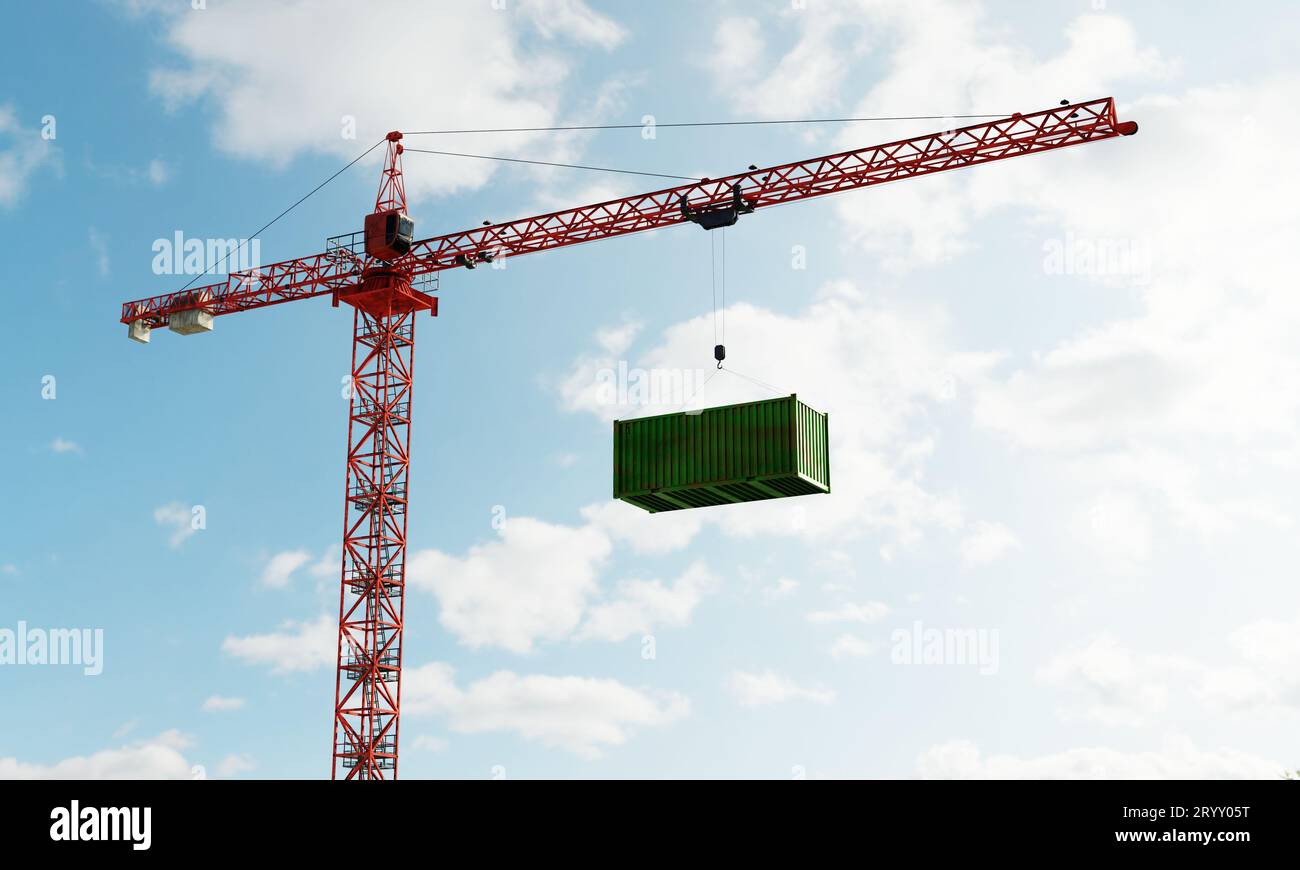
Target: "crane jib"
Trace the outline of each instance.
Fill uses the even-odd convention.
[[[473,266],[499,258],[522,255],[690,222],[723,225],[740,214],[790,202],[1132,134],[1138,132],[1136,123],[1118,121],[1113,98],[1108,97],[1006,118],[700,182],[417,241],[402,258],[402,265],[415,275]],[[226,281],[198,289],[208,292],[207,301],[196,303],[188,293],[166,294],[123,304],[121,323],[140,321],[147,327],[167,326],[172,313],[200,307],[217,316],[333,293],[361,276],[357,265],[328,252],[230,275]]]

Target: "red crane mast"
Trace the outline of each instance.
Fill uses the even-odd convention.
[[[210,331],[217,316],[325,295],[354,309],[353,351],[344,498],[344,523],[331,775],[337,779],[397,778],[409,486],[410,434],[416,315],[425,310],[437,316],[437,297],[425,291],[428,276],[453,268],[473,269],[480,263],[690,222],[709,230],[735,224],[740,217],[766,207],[1133,134],[1138,124],[1118,119],[1113,98],[1102,98],[825,156],[694,182],[643,194],[415,241],[406,203],[402,171],[403,133],[389,132],[377,201],[361,232],[329,240],[326,252],[230,274],[224,281],[123,304],[121,318],[133,339],[147,343],[152,329],[166,326],[182,334]]]

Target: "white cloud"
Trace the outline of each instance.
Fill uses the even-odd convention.
[[[455,670],[451,665],[441,662],[432,662],[421,666],[405,668],[403,676],[404,712],[416,715],[425,715],[436,712],[454,710],[464,695],[455,682]]]
[[[580,44],[610,50],[618,46],[627,36],[626,30],[615,22],[592,11],[583,0],[526,0],[518,6],[521,15],[531,22],[545,39],[569,38]]]
[[[689,701],[679,694],[633,689],[615,680],[571,676],[523,675],[501,670],[462,689],[455,685],[453,668],[443,663],[433,663],[406,672],[403,684],[403,711],[409,715],[436,714],[446,717],[450,728],[458,733],[513,732],[524,739],[567,751],[588,759],[599,758],[606,749],[626,743],[634,729],[672,724],[689,714]]]
[[[1074,538],[1081,542],[1095,559],[1095,565],[1116,574],[1127,575],[1139,573],[1151,557],[1153,532],[1151,516],[1138,497],[1128,492],[1107,491],[1098,495],[1086,509],[1077,511],[1072,519]]]
[[[173,502],[156,508],[153,515],[155,523],[160,526],[172,528],[172,532],[169,542],[169,547],[178,548],[196,532],[192,508],[177,502]]]
[[[1196,692],[1198,698],[1216,708],[1234,712],[1252,713],[1281,708],[1300,708],[1300,618],[1289,620],[1270,618],[1255,621],[1237,629],[1229,635],[1229,644],[1243,664],[1211,667],[1205,670]]]
[[[182,753],[191,743],[190,738],[172,729],[146,741],[140,741],[115,749],[103,750],[87,756],[70,757],[48,765],[22,762],[13,757],[0,757],[0,780],[28,780],[47,779],[70,780],[124,780],[191,779],[193,766]]]
[[[563,639],[572,633],[581,622],[588,599],[598,590],[597,571],[611,553],[610,539],[597,528],[561,526],[526,517],[513,517],[504,522],[495,541],[471,547],[463,559],[432,550],[419,551],[411,558],[408,570],[411,585],[438,596],[442,625],[471,647],[494,645],[519,653],[531,652],[538,641]]]
[[[322,553],[321,557],[308,568],[308,574],[318,579],[336,579],[340,576],[341,548],[337,545],[332,545]]]
[[[765,46],[760,23],[755,18],[735,16],[723,19],[715,28],[713,51],[708,54],[707,66],[713,73],[730,86],[747,83],[752,77],[764,53]]]
[[[49,449],[56,454],[74,453],[79,454],[84,452],[81,446],[76,442],[60,437],[55,437],[49,446]]]
[[[577,635],[578,639],[592,639],[616,642],[631,636],[648,634],[658,626],[681,627],[688,623],[693,612],[705,595],[716,589],[719,583],[703,563],[697,562],[686,569],[672,584],[667,586],[660,581],[627,580],[619,583],[611,599],[591,607],[584,623]]]
[[[216,771],[219,776],[225,778],[232,778],[251,771],[255,770],[257,766],[252,757],[246,754],[231,754],[222,759],[217,766]]]
[[[620,501],[613,500],[584,507],[580,513],[592,526],[601,529],[615,540],[628,545],[635,553],[655,555],[676,551],[688,545],[697,535],[704,523],[697,511],[681,511],[652,514]]]
[[[160,159],[156,158],[151,160],[146,169],[145,174],[152,185],[157,186],[164,185],[171,175],[171,171],[165,162]]]
[[[261,584],[271,588],[285,588],[289,583],[294,573],[311,559],[311,554],[305,550],[281,551],[270,558],[264,567],[260,577]]]
[[[628,321],[619,325],[603,328],[597,331],[595,338],[596,342],[604,353],[613,356],[618,356],[626,353],[643,328],[643,324],[638,321]]]
[[[1021,546],[1017,537],[1006,527],[998,523],[981,521],[974,524],[970,533],[963,538],[960,547],[963,561],[968,565],[982,565],[994,562]]]
[[[1055,656],[1038,670],[1038,678],[1049,685],[1064,686],[1084,697],[1083,716],[1103,724],[1136,726],[1146,724],[1168,707],[1171,694],[1170,681],[1176,679],[1191,680],[1198,671],[1199,665],[1183,657],[1135,652],[1121,645],[1114,638],[1103,636],[1079,649]]]
[[[1243,659],[1256,666],[1284,671],[1297,671],[1296,665],[1300,663],[1300,619],[1288,621],[1273,619],[1262,619],[1235,630],[1230,637],[1230,642]]]
[[[441,752],[446,750],[449,744],[447,740],[440,737],[429,735],[417,735],[412,742],[413,747],[418,750],[430,752]]]
[[[624,38],[620,26],[577,0],[524,1],[500,10],[487,2],[458,6],[390,0],[362,5],[336,0],[305,6],[229,0],[197,13],[148,8],[162,19],[165,43],[181,62],[152,71],[151,88],[170,109],[203,100],[216,111],[211,133],[218,148],[228,153],[281,166],[303,153],[321,153],[348,160],[396,126],[411,129],[551,126],[557,122],[564,89],[574,64],[565,50],[575,46],[610,50]],[[405,160],[407,191],[413,195],[474,189],[485,183],[499,167],[492,162],[408,154]],[[548,148],[551,140],[527,133],[502,136],[458,135],[453,150],[477,154],[512,153],[540,140]],[[384,45],[386,58],[402,58],[396,67],[357,46]],[[343,139],[345,116],[355,119],[355,139]],[[437,50],[430,50],[430,34],[437,34]],[[535,45],[529,34],[539,35],[545,43]]]
[[[830,654],[834,660],[841,660],[847,658],[859,658],[871,655],[876,649],[875,645],[857,636],[845,633],[837,637],[830,649]]]
[[[1036,757],[983,754],[976,744],[967,740],[957,740],[929,747],[918,760],[918,771],[923,778],[932,779],[1277,779],[1286,767],[1279,763],[1233,749],[1202,750],[1187,738],[1171,737],[1157,750],[1125,751],[1096,746],[1076,748]]]
[[[206,698],[201,707],[204,712],[224,712],[242,709],[246,703],[245,699],[237,697],[229,697],[217,695]]]
[[[97,272],[100,277],[109,277],[111,266],[107,237],[94,227],[90,227],[88,233],[88,241],[95,258]]]
[[[1210,664],[1187,656],[1144,652],[1128,648],[1110,636],[1099,637],[1083,647],[1054,656],[1037,671],[1040,682],[1067,690],[1072,700],[1060,710],[1067,717],[1080,716],[1106,725],[1143,726],[1166,720],[1178,704],[1196,701],[1208,712],[1248,714],[1256,718],[1265,713],[1289,714],[1300,708],[1300,642],[1300,617],[1292,620],[1269,618],[1246,624],[1228,634],[1227,647],[1236,656]]]
[[[770,670],[759,672],[734,671],[727,681],[727,689],[742,705],[751,707],[764,706],[794,700],[804,700],[822,704],[829,704],[835,700],[836,694],[833,690],[823,687],[802,687],[789,678]]]
[[[100,178],[119,185],[139,185],[145,182],[157,188],[163,185],[172,177],[172,171],[168,164],[160,158],[153,158],[143,166],[126,165],[114,163],[101,163],[93,159],[88,152],[84,159],[84,168]]]
[[[811,622],[824,624],[837,623],[855,623],[870,624],[878,622],[890,613],[890,608],[886,604],[876,601],[869,601],[860,603],[847,602],[832,609],[815,611],[808,613],[806,619]]]
[[[325,614],[310,622],[285,621],[279,631],[265,634],[244,636],[227,636],[222,643],[223,651],[247,664],[269,666],[272,673],[277,674],[311,671],[334,663],[337,655],[338,629],[337,620]]]
[[[22,125],[12,105],[0,105],[0,207],[13,207],[25,192],[30,179],[41,168],[55,164],[56,154],[51,141],[42,138],[40,129]]]
[[[807,117],[836,103],[836,90],[849,70],[852,62],[866,47],[865,34],[850,27],[859,13],[853,6],[821,4],[814,15],[791,9],[778,20],[799,30],[799,37],[791,49],[770,63],[765,62],[766,40],[758,21],[751,17],[728,17],[720,21],[715,30],[713,49],[705,66],[713,73],[720,88],[740,116],[768,118]]]
[[[1197,697],[1215,709],[1236,712],[1253,712],[1279,704],[1282,700],[1281,690],[1286,683],[1267,677],[1257,669],[1241,666],[1220,666],[1207,669],[1202,675],[1195,692]]]
[[[769,600],[778,600],[787,598],[793,596],[798,590],[800,586],[799,582],[787,577],[783,577],[777,579],[774,583],[763,590],[763,597]]]
[[[1065,46],[1055,55],[1044,56],[1006,42],[996,23],[986,23],[982,5],[959,0],[901,3],[854,0],[820,4],[815,16],[792,10],[768,20],[771,37],[753,19],[723,18],[715,28],[711,65],[726,96],[744,112],[772,118],[805,116],[810,112],[848,103],[843,115],[866,117],[915,114],[918,106],[932,113],[1007,113],[1042,108],[1040,82],[1068,82],[1075,99],[1107,94],[1113,84],[1138,78],[1164,78],[1176,69],[1153,48],[1142,47],[1131,25],[1119,16],[1090,14],[1078,17],[1065,29]],[[860,147],[864,129],[884,130],[878,141],[890,141],[916,131],[917,122],[848,128],[841,141],[848,147]],[[779,42],[789,45],[783,53],[765,58],[764,44]],[[894,228],[882,219],[871,227],[895,241]],[[864,94],[852,87],[860,81],[872,82]],[[916,229],[909,209],[906,239]],[[888,242],[872,247],[888,251]],[[910,184],[888,190],[907,190]]]
[[[682,549],[695,537],[703,521],[685,514],[652,516],[620,502],[593,504],[581,510],[585,525],[569,526],[526,517],[512,517],[504,521],[495,540],[473,546],[461,558],[430,549],[416,552],[409,561],[408,576],[412,587],[436,595],[441,606],[441,624],[470,647],[495,646],[519,653],[533,652],[538,643],[570,639],[616,641],[658,625],[677,627],[685,624],[701,599],[716,587],[717,581],[702,564],[694,564],[669,585],[660,580],[628,579],[602,595],[600,574],[617,541],[639,554],[662,554]]]

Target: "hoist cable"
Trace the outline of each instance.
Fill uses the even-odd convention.
[[[719,344],[717,289],[717,248],[715,236],[711,232],[709,236],[711,248],[710,271],[712,295],[713,328],[714,344]]]
[[[725,345],[726,341],[726,324],[727,304],[726,300],[727,280],[726,229],[724,226],[721,230],[721,292],[722,300],[721,343]]]

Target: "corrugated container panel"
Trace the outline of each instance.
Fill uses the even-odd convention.
[[[653,512],[830,492],[827,417],[791,396],[776,399],[707,409],[695,414],[679,413],[614,422],[614,497]]]

